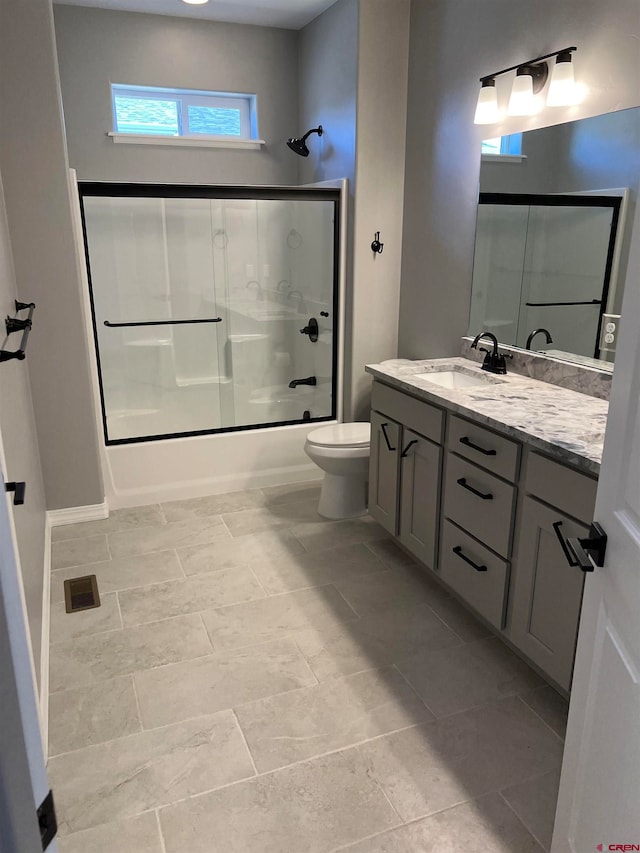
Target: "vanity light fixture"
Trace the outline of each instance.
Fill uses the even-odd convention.
[[[498,106],[496,88],[496,78],[509,72],[516,71],[508,106],[508,114],[513,115],[532,115],[541,103],[536,97],[544,88],[549,76],[548,59],[556,57],[547,99],[547,105],[552,106],[572,105],[576,102],[576,91],[571,54],[577,50],[576,46],[571,46],[484,76],[480,78],[481,88],[479,93],[474,122],[476,124],[492,124],[500,119],[501,114]]]
[[[183,0],[181,1],[189,5],[203,5],[210,1],[208,0]]]

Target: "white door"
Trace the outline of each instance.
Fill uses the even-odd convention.
[[[636,214],[633,247],[626,284],[608,424],[595,515],[609,537],[604,567],[586,575],[586,580],[552,853],[587,853],[614,850],[640,850],[640,214]]]
[[[5,498],[4,476],[0,469],[0,782],[0,853],[39,853],[43,848],[36,811],[48,792],[35,686],[35,679],[27,629],[25,604],[16,559],[15,541],[7,501],[12,496],[9,492]],[[54,841],[48,849],[52,853],[57,849]],[[0,439],[0,463],[3,456]]]

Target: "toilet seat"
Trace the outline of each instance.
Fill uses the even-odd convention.
[[[370,422],[355,422],[353,423],[343,423],[319,428],[312,431],[307,435],[307,443],[318,447],[353,448],[364,448],[370,445]]]

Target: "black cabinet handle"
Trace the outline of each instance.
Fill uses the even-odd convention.
[[[483,493],[477,490],[473,487],[468,484],[465,478],[461,478],[457,480],[458,484],[478,497],[484,500],[493,500],[493,493]]]
[[[381,427],[386,443],[388,450],[393,452],[397,449],[391,445],[386,429],[389,423],[381,423]]]
[[[455,546],[452,550],[458,557],[474,568],[477,572],[488,572],[488,568],[485,564],[479,565],[477,564],[463,553],[461,546]]]
[[[478,445],[473,443],[467,436],[459,438],[459,443],[469,447],[485,455],[490,456],[496,456],[496,449],[488,450]]]
[[[413,445],[418,443],[418,440],[411,440],[404,449],[401,454],[401,458],[406,458],[410,449]]]
[[[578,562],[568,545],[568,543],[565,539],[560,529],[563,523],[562,521],[557,521],[552,525],[562,549],[569,566],[574,567],[578,566]]]
[[[24,505],[25,500],[26,482],[5,482],[5,491],[14,493],[13,503],[15,506]]]

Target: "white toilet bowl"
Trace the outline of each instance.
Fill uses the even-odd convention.
[[[344,423],[320,428],[308,433],[304,449],[308,456],[325,472],[318,509],[319,514],[329,519],[343,519],[364,515],[367,511],[367,488],[370,446],[370,423]]]

